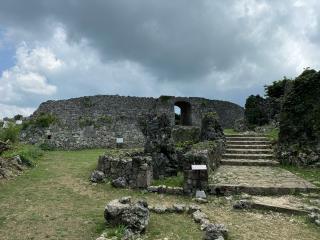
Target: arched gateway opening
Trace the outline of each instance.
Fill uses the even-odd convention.
[[[191,109],[191,105],[189,102],[179,101],[174,104],[175,118],[175,124],[178,125],[191,126],[192,124]]]

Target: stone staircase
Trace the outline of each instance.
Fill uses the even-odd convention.
[[[211,194],[236,194],[244,192],[254,195],[277,195],[292,194],[300,192],[319,192],[319,188],[307,181],[284,169],[278,166],[279,162],[275,160],[273,150],[267,137],[262,135],[238,135],[226,135],[226,151],[222,157],[221,165],[209,178],[209,189]]]
[[[222,158],[221,165],[231,165],[254,166],[275,166],[279,164],[277,161],[273,160],[274,159],[273,155],[273,151],[270,143],[266,137],[261,135],[242,135],[236,134],[238,135],[227,135],[226,140],[226,151]]]

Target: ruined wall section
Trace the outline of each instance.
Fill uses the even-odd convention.
[[[58,121],[47,129],[37,129],[37,131],[26,131],[24,138],[28,141],[33,143],[38,142],[43,142],[56,148],[69,149],[76,149],[98,147],[112,147],[116,146],[116,138],[123,138],[124,142],[124,146],[143,146],[144,142],[144,137],[140,129],[139,120],[155,109],[157,99],[151,98],[127,97],[118,96],[94,96],[90,97],[84,97],[65,100],[43,102],[38,109],[31,117],[32,120],[43,114],[51,114],[57,117]]]
[[[124,142],[124,147],[142,147],[146,141],[141,131],[140,119],[144,119],[147,114],[167,114],[173,125],[175,120],[174,106],[177,101],[182,101],[190,103],[191,107],[192,126],[201,126],[201,120],[206,112],[216,111],[219,117],[221,125],[228,128],[233,126],[234,121],[243,117],[243,108],[235,104],[229,102],[190,97],[174,97],[166,96],[158,98],[138,97],[127,97],[115,95],[100,95],[96,96],[84,97],[63,100],[43,102],[30,118],[35,119],[42,114],[51,114],[56,117],[58,121],[47,128],[31,127],[24,130],[21,137],[25,141],[31,143],[44,143],[50,147],[62,149],[101,148],[116,146],[116,138],[123,138]]]

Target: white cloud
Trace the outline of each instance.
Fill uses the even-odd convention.
[[[16,65],[4,71],[1,76],[0,81],[0,92],[2,97],[0,102],[7,102],[12,103],[18,100],[21,100],[25,94],[33,94],[47,96],[53,95],[57,91],[57,87],[49,83],[47,78],[48,74],[58,70],[62,66],[62,62],[58,59],[57,60],[50,49],[41,47],[36,47],[31,49],[24,43],[19,45],[16,51]]]
[[[0,115],[0,119],[4,118],[5,117],[12,117],[18,114],[22,114],[24,116],[28,116],[35,110],[34,108],[30,108],[26,107],[27,108],[17,106],[15,105],[9,105],[0,103],[0,110],[1,108]]]
[[[319,13],[320,4],[319,0],[288,0],[278,1],[256,0],[210,1],[206,0],[195,3],[182,0],[166,3],[154,1],[143,1],[128,3],[124,1],[80,3],[70,6],[78,11],[69,12],[70,2],[58,1],[53,2],[50,9],[31,0],[31,7],[21,13],[19,20],[12,17],[21,6],[18,1],[10,0],[0,8],[0,21],[6,23],[5,40],[17,44],[15,66],[3,72],[0,82],[0,103],[19,106],[36,107],[44,100],[66,98],[98,94],[112,94],[146,96],[173,95],[198,96],[231,100],[243,105],[246,97],[251,94],[263,94],[263,86],[284,76],[295,77],[306,67],[320,69],[319,32]],[[83,16],[90,14],[91,18],[84,21]]]

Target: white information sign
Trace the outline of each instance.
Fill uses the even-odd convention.
[[[116,138],[116,143],[123,143],[124,142],[123,138]]]
[[[192,165],[192,170],[207,170],[207,166],[205,165]]]

